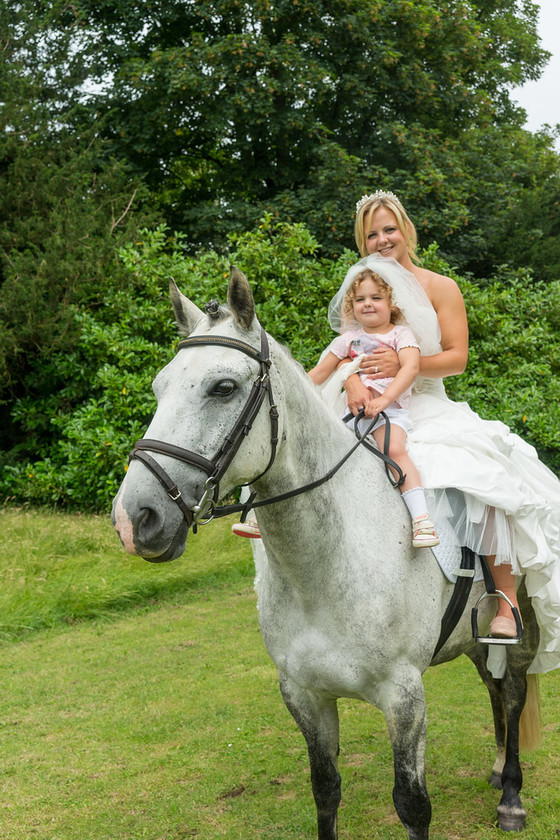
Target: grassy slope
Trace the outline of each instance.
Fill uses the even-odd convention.
[[[116,571],[105,565],[112,551],[109,531],[101,551],[94,535],[105,531],[106,523],[87,517],[35,520],[35,514],[10,514],[2,532],[4,570],[8,569],[5,539],[19,533],[24,541],[46,529],[57,550],[46,556],[48,571],[57,558],[79,570],[79,589],[99,595],[100,584],[85,590],[87,574],[115,590],[121,571],[135,594],[112,601],[110,621],[103,598],[101,616],[72,626],[57,626],[45,604],[58,588],[52,581],[37,600],[50,627],[0,647],[0,761],[3,795],[0,806],[2,840],[114,840],[199,838],[241,840],[315,837],[305,744],[281,702],[275,672],[259,638],[247,543],[229,538],[227,523],[215,523],[196,539],[215,541],[227,554],[213,556],[208,544],[197,561],[195,550],[177,565],[154,567],[123,558],[118,547],[112,556]],[[429,712],[428,781],[434,809],[432,840],[493,840],[503,836],[493,825],[498,795],[485,781],[493,760],[489,704],[471,665],[463,659],[429,672],[426,677]],[[391,803],[391,754],[381,713],[356,702],[341,701],[341,765],[344,787],[340,840],[405,838]],[[560,826],[557,780],[560,776],[559,673],[542,678],[544,729],[543,748],[524,759],[524,801],[530,816],[524,840],[556,837]],[[115,605],[141,604],[138,579],[147,575],[154,588],[152,573],[172,576],[155,594],[161,602],[117,614]],[[23,586],[19,576],[8,579],[3,592]],[[35,568],[35,579],[50,578]],[[24,554],[36,552],[30,541]]]
[[[124,553],[108,517],[63,514],[28,510],[0,509],[0,641],[24,637],[38,629],[63,625],[81,620],[117,614],[128,608],[183,594],[190,590],[202,589],[239,580],[251,581],[253,573],[252,559],[247,545],[230,534],[231,520],[221,520],[200,529],[197,535],[189,535],[187,551],[183,557],[169,564],[152,564]]]

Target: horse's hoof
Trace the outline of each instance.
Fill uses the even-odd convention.
[[[523,808],[510,808],[498,806],[497,812],[498,816],[498,827],[503,831],[523,831],[526,825],[526,818],[527,814]]]
[[[501,791],[502,787],[501,774],[499,774],[492,772],[491,776],[489,777],[488,782],[492,787]]]

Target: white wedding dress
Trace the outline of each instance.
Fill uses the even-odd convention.
[[[484,420],[465,404],[448,400],[442,381],[419,378],[411,400],[410,409],[414,427],[408,438],[408,451],[420,472],[427,492],[430,510],[436,521],[447,518],[452,526],[459,545],[467,545],[477,553],[496,556],[496,563],[511,563],[514,574],[523,576],[540,628],[540,646],[528,673],[542,673],[560,667],[560,481],[539,459],[535,450],[500,422]]]
[[[430,512],[436,523],[445,518],[451,524],[459,545],[469,547],[477,553],[496,557],[496,563],[510,563],[515,576],[523,576],[540,628],[540,646],[528,673],[543,673],[560,667],[560,481],[538,458],[536,451],[501,422],[484,420],[465,404],[448,399],[442,380],[418,377],[410,401],[410,414],[414,425],[407,442],[409,453],[420,472],[427,495]],[[329,320],[336,332],[354,327],[349,321],[342,325],[340,314],[345,294],[356,275],[366,267],[375,271],[392,287],[393,302],[398,306],[420,345],[423,355],[433,355],[441,350],[439,327],[436,314],[417,278],[393,260],[373,255],[363,259],[350,269],[339,291],[329,305]],[[357,361],[340,367],[323,387],[323,399],[341,415],[340,395],[343,381],[358,366]]]

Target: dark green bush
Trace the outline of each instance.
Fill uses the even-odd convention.
[[[177,337],[168,295],[168,279],[172,275],[182,290],[201,307],[211,297],[225,298],[231,261],[246,273],[253,287],[260,322],[280,340],[288,344],[297,358],[309,367],[315,362],[319,349],[330,340],[331,333],[325,318],[325,306],[344,273],[345,266],[318,262],[313,255],[318,245],[303,226],[274,224],[268,216],[255,232],[231,238],[229,258],[208,251],[196,257],[186,256],[181,237],[170,237],[164,227],[142,232],[141,240],[120,250],[120,259],[129,279],[125,287],[109,285],[103,304],[91,310],[75,310],[74,319],[80,335],[72,351],[52,353],[37,368],[35,376],[64,384],[44,397],[18,399],[12,411],[12,419],[24,431],[32,457],[13,457],[19,453],[5,453],[0,488],[1,497],[36,504],[60,505],[86,510],[106,510],[122,479],[132,443],[141,437],[156,407],[150,384],[156,372],[171,358]],[[349,253],[346,265],[354,258]]]
[[[254,232],[231,236],[228,257],[207,251],[195,257],[187,255],[181,238],[171,237],[164,227],[142,232],[141,240],[120,250],[120,258],[128,283],[117,287],[109,284],[103,304],[91,310],[77,309],[74,316],[80,339],[68,354],[60,351],[43,360],[36,374],[65,384],[42,399],[20,399],[13,408],[13,418],[33,444],[35,429],[40,429],[35,450],[24,460],[6,452],[0,485],[3,499],[106,511],[123,477],[130,446],[142,435],[156,405],[150,386],[154,374],[172,357],[176,333],[167,291],[169,276],[173,276],[182,291],[201,307],[211,297],[225,298],[231,262],[243,270],[252,285],[260,321],[271,334],[288,345],[294,355],[307,369],[316,363],[319,353],[333,336],[326,319],[327,304],[356,257],[348,250],[336,262],[316,259],[318,244],[303,225],[277,224],[266,216]],[[548,465],[560,472],[560,410],[558,405],[560,358],[560,283],[535,283],[529,272],[506,269],[483,284],[456,276],[466,300],[471,334],[470,360],[466,374],[445,381],[451,397],[466,401],[486,419],[501,419],[538,449]],[[447,274],[454,274],[432,246],[425,254],[425,265]]]

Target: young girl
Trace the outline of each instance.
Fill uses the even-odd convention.
[[[391,288],[379,274],[366,268],[354,277],[345,292],[342,304],[341,321],[344,332],[331,343],[325,356],[308,374],[316,384],[324,383],[344,359],[354,359],[382,346],[394,349],[397,353],[401,367],[395,377],[374,380],[365,374],[359,373],[368,390],[364,402],[365,416],[371,418],[378,417],[372,433],[379,447],[383,446],[385,419],[379,413],[384,411],[391,423],[391,435],[389,455],[401,468],[406,478],[400,490],[413,520],[413,547],[426,547],[438,545],[439,541],[428,513],[424,492],[418,471],[408,455],[406,448],[407,433],[412,429],[408,408],[412,386],[419,372],[420,350],[411,330],[403,324],[400,310],[393,304]],[[362,419],[360,425],[367,428],[372,420]]]

